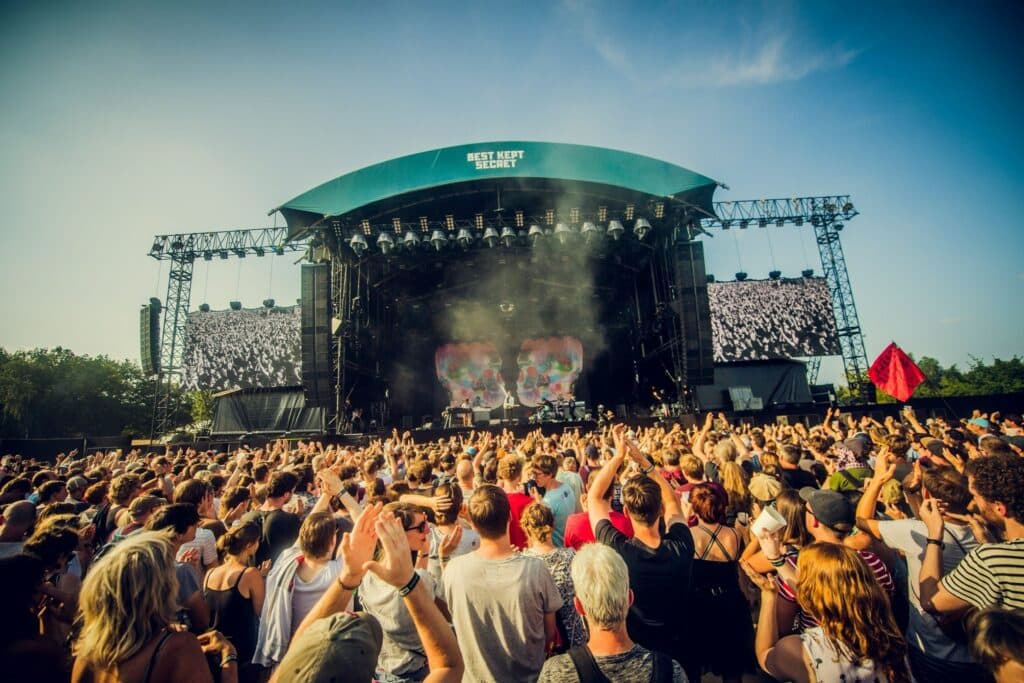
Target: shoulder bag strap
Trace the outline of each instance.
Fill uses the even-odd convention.
[[[168,638],[172,635],[172,631],[168,630],[167,629],[159,641],[148,662],[145,670],[143,679],[144,683],[149,683],[157,658],[161,650]]]
[[[568,652],[578,675],[581,683],[611,683],[598,667],[595,659],[587,646],[582,646],[570,648]]]
[[[665,654],[659,651],[652,651],[653,660],[652,663],[652,672],[650,680],[653,683],[672,683],[674,671],[671,659]]]

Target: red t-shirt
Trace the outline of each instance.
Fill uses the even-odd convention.
[[[507,493],[510,506],[510,517],[509,534],[511,544],[521,550],[526,549],[527,545],[527,539],[525,533],[522,528],[520,522],[523,511],[533,500],[529,495],[519,492]]]
[[[564,546],[579,550],[583,545],[596,541],[587,512],[571,514],[567,519],[564,532]],[[612,510],[609,514],[609,520],[613,527],[629,538],[632,538],[634,534],[631,522],[625,514]]]

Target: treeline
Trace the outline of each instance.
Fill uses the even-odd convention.
[[[75,355],[71,350],[59,348],[9,352],[0,348],[0,438],[38,438],[89,435],[149,435],[155,381],[145,376],[138,364],[128,361],[116,361],[104,356]],[[175,424],[189,423],[190,400],[184,399],[181,414],[176,416]]]
[[[955,364],[944,368],[935,358],[925,356],[914,360],[927,379],[915,390],[914,398],[923,398],[1002,394],[1024,392],[1024,360],[1016,356],[1008,360],[994,359],[991,364],[986,364],[980,359],[972,356],[967,370],[961,370]],[[895,402],[895,399],[879,390],[877,399],[881,403]]]

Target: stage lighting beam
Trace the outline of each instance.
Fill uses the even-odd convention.
[[[614,240],[612,241],[618,241],[624,233],[624,228],[622,223],[616,219],[609,222],[606,233]]]
[[[645,218],[641,217],[636,219],[633,229],[633,231],[639,240],[644,240],[651,230],[651,225]]]

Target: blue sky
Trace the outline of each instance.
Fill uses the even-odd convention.
[[[331,177],[389,158],[435,147],[485,140],[526,139],[594,144],[646,154],[696,170],[729,184],[717,200],[850,193],[860,213],[842,237],[870,358],[894,339],[907,350],[952,364],[1024,353],[1019,308],[1024,281],[1019,215],[1024,215],[1024,134],[1020,126],[1024,69],[1017,35],[1024,13],[1016,4],[703,2],[619,3],[568,1],[559,3],[289,3],[278,7],[251,3],[7,3],[0,15],[0,193],[6,220],[0,238],[0,347],[62,346],[84,353],[138,358],[138,306],[154,294],[163,299],[167,272],[145,256],[154,233],[272,225],[267,210]],[[776,267],[791,275],[818,263],[811,234],[792,227],[719,235],[706,245],[710,272],[724,279],[740,268],[759,278]],[[293,256],[197,265],[192,300],[222,307],[232,298],[254,306],[269,295],[283,302],[299,296]],[[832,359],[823,372],[835,378],[841,365]]]

